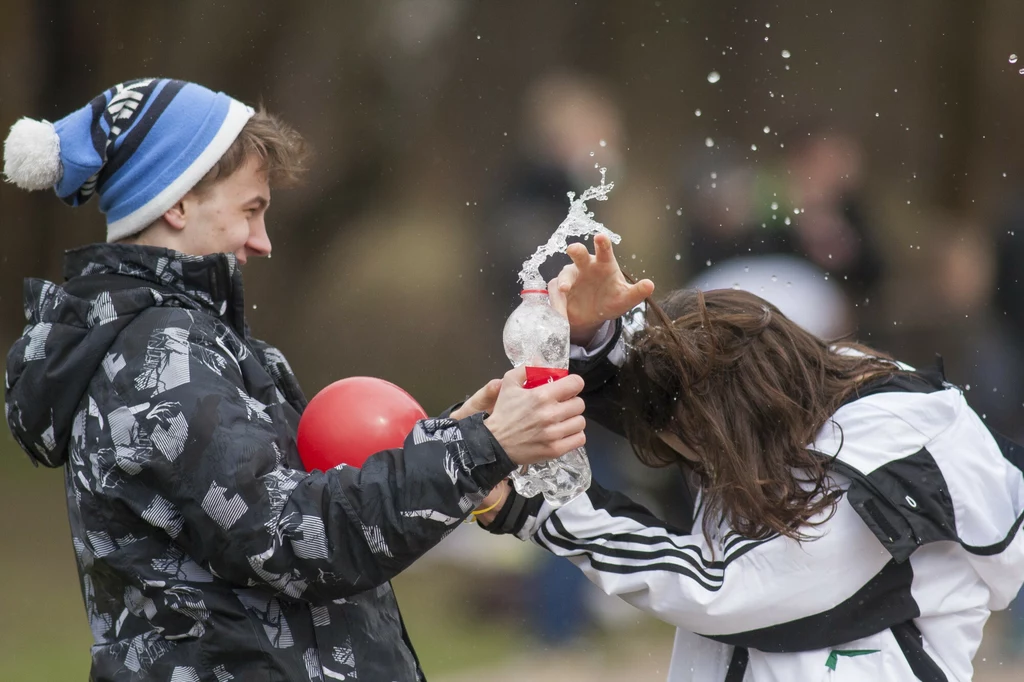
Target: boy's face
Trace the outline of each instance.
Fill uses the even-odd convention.
[[[272,246],[267,233],[264,217],[270,202],[270,188],[268,175],[260,170],[259,158],[251,158],[231,175],[216,182],[201,193],[191,192],[182,199],[185,223],[182,235],[184,241],[182,250],[193,255],[209,255],[219,253],[235,253],[239,263],[244,265],[249,257],[270,256]]]

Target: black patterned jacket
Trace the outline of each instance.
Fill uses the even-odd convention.
[[[233,255],[194,257],[151,247],[99,244],[68,252],[65,286],[39,280],[26,281],[26,330],[9,352],[6,385],[6,419],[19,444],[36,462],[64,469],[71,529],[88,620],[94,636],[92,681],[354,680],[409,681],[423,678],[388,581],[450,532],[514,466],[477,415],[460,421],[442,418],[420,421],[403,448],[373,455],[363,467],[305,473],[296,450],[296,426],[306,402],[282,353],[249,336],[244,320],[241,275]],[[139,281],[77,297],[92,281],[134,277]]]

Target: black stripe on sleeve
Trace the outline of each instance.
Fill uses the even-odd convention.
[[[991,556],[1002,553],[1016,537],[1017,534],[1024,522],[1024,512],[1017,519],[1006,536],[1002,541],[986,546],[977,546],[971,545],[961,542],[961,546],[969,553],[980,556]]]
[[[551,552],[551,546],[556,546],[569,551],[587,555],[591,564],[595,569],[605,573],[622,574],[663,571],[685,576],[693,580],[703,589],[713,592],[721,589],[722,577],[708,574],[688,555],[676,558],[680,561],[672,561],[672,557],[651,556],[641,565],[627,565],[601,560],[603,556],[615,557],[620,555],[614,552],[597,551],[601,545],[592,545],[587,543],[575,542],[552,535],[546,525],[537,533],[537,541],[544,540],[543,547]]]
[[[553,514],[537,534],[545,539],[545,549],[553,545],[569,551],[582,552],[590,555],[592,564],[596,569],[611,573],[628,574],[663,570],[691,577],[702,587],[710,591],[718,591],[724,580],[724,571],[728,564],[752,549],[774,539],[753,540],[744,545],[737,545],[732,553],[727,555],[720,561],[709,561],[704,558],[699,548],[691,545],[677,545],[672,538],[645,536],[625,533],[621,534],[609,533],[582,540],[568,531],[557,514]],[[669,542],[672,546],[653,549],[612,547],[606,546],[605,541],[630,542],[635,538],[647,544]],[[605,559],[630,559],[641,563],[633,565],[610,562]],[[691,550],[693,554],[682,550]]]

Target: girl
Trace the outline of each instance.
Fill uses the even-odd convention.
[[[679,492],[680,505],[692,505],[693,528],[671,527],[625,497],[594,484],[588,493],[554,511],[537,498],[521,498],[505,484],[490,495],[502,502],[479,519],[493,533],[514,533],[574,562],[599,587],[677,627],[669,681],[968,680],[989,612],[1006,607],[1024,581],[1024,534],[1017,533],[1024,518],[1024,458],[1012,444],[992,434],[941,372],[916,371],[864,346],[842,343],[831,346],[791,322],[770,304],[749,293],[734,290],[673,292],[658,306],[649,301],[616,320],[654,288],[647,280],[631,285],[622,275],[607,239],[596,238],[594,257],[580,244],[569,249],[573,261],[550,286],[553,304],[565,310],[572,325],[574,369],[585,377],[589,416],[625,435],[645,465],[682,467],[690,489]]]

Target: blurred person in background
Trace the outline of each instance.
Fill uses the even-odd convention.
[[[692,502],[694,532],[673,528],[622,495],[594,483],[587,493],[554,510],[540,500],[521,500],[513,490],[492,492],[502,501],[479,520],[494,533],[513,533],[573,562],[598,586],[678,627],[668,678],[673,681],[863,679],[970,679],[985,623],[992,611],[1005,609],[1024,581],[1024,448],[991,432],[957,387],[944,381],[941,370],[916,370],[855,342],[830,345],[790,321],[773,305],[748,292],[680,290],[634,310],[617,303],[630,285],[618,269],[609,239],[597,236],[594,257],[580,244],[570,248],[573,261],[548,287],[571,321],[576,370],[587,378],[588,415],[623,429],[640,460],[654,467],[678,466],[687,469],[693,495],[680,494],[680,502]]]
[[[1024,373],[1024,279],[1024,199],[1015,196],[997,223],[995,237],[995,282],[993,300],[994,312],[1000,340],[998,358],[1004,362],[997,386],[1001,389],[1002,401],[1006,408],[1001,415],[1004,429],[1012,436],[1018,439],[1024,438],[1024,423],[1021,419],[1021,409],[1024,405],[1024,392],[1020,379]],[[1024,591],[1011,606],[1006,651],[1017,660],[1024,660]]]
[[[485,298],[490,322],[485,340],[500,349],[502,326],[520,300],[521,283],[516,279],[524,261],[549,239],[568,212],[570,190],[577,194],[600,181],[599,166],[608,167],[608,180],[620,181],[624,168],[621,155],[624,133],[622,113],[610,90],[598,79],[574,71],[558,71],[542,75],[530,84],[522,99],[522,131],[512,159],[488,203],[478,239],[485,276]],[[557,647],[572,644],[594,623],[595,591],[578,571],[545,553],[526,579],[525,600],[519,599],[508,607],[526,608],[532,631],[545,646]],[[619,487],[624,483],[620,454],[628,447],[620,438],[598,425],[589,425],[587,453],[595,474]],[[554,254],[540,268],[546,281],[559,272],[569,260],[564,254]],[[504,578],[480,596],[483,611],[505,599],[492,591],[505,591]]]
[[[495,318],[502,323],[518,303],[520,286],[517,277],[523,262],[547,241],[566,216],[569,206],[568,192],[580,192],[600,181],[600,174],[595,164],[609,168],[608,180],[619,180],[624,170],[621,152],[624,134],[622,115],[612,95],[598,79],[574,72],[560,71],[543,75],[529,86],[522,99],[522,131],[508,168],[501,176],[487,205],[484,222],[479,229],[479,243],[482,248],[488,295],[492,298]],[[563,254],[555,254],[540,269],[546,281],[559,272],[569,261]]]
[[[721,140],[713,162],[702,162],[697,170],[688,171],[682,202],[691,244],[688,253],[689,271],[697,282],[704,269],[737,257],[788,256],[805,260],[832,282],[829,289],[840,289],[851,302],[861,302],[875,291],[883,274],[882,259],[866,217],[862,199],[864,169],[863,148],[853,138],[824,126],[802,126],[782,138],[782,151],[763,168],[751,165],[729,150],[733,146]],[[864,321],[855,318],[849,302],[830,327],[842,335]],[[787,279],[781,270],[777,277]],[[779,268],[788,261],[779,260]]]
[[[845,293],[835,280],[806,260],[791,255],[761,255],[730,258],[705,270],[692,281],[690,286],[705,291],[720,289],[732,289],[748,291],[770,302],[794,322],[814,335],[827,339],[837,339],[853,332],[852,308]]]
[[[418,422],[403,448],[374,454],[361,467],[305,472],[296,448],[296,431],[306,400],[282,352],[251,336],[245,320],[241,268],[251,258],[271,255],[265,219],[272,188],[296,180],[305,167],[303,138],[280,120],[192,82],[143,78],[116,85],[57,123],[22,119],[13,126],[4,148],[6,179],[28,190],[52,188],[68,205],[82,205],[95,194],[107,219],[107,241],[67,252],[64,284],[28,279],[24,292],[28,325],[7,356],[6,419],[16,440],[35,463],[64,469],[71,532],[86,610],[93,636],[91,681],[304,679],[423,680],[389,581],[447,535],[516,466],[559,456],[584,442],[580,378],[573,376],[527,392],[520,369],[488,385],[447,416]]]

